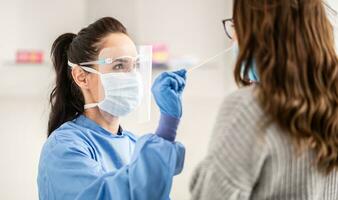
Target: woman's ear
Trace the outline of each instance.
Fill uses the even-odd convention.
[[[82,89],[89,89],[88,84],[88,82],[87,77],[88,73],[86,73],[83,69],[78,66],[74,66],[76,67],[72,68],[71,74],[72,74],[73,79],[78,86]]]

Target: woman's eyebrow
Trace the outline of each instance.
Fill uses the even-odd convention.
[[[128,62],[128,60],[124,58],[120,58],[113,60],[113,62]]]

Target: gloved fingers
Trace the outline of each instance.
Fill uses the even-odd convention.
[[[152,86],[152,90],[153,92],[157,90],[159,90],[159,89],[161,86],[162,84],[160,83],[164,81],[163,80],[167,75],[168,77],[167,72],[164,72],[157,76]]]
[[[186,75],[187,73],[186,69],[181,69],[181,70],[173,72],[174,74],[178,74],[183,80],[184,78],[184,84],[180,85],[179,91],[177,92],[182,93],[186,85],[186,77],[187,79]]]
[[[185,85],[185,79],[173,72],[167,72],[168,76],[172,77],[172,78],[176,79],[176,80],[178,83],[179,87],[177,91],[180,91],[184,89]]]
[[[170,72],[164,72],[160,74],[157,78],[157,80],[160,80],[166,77],[167,76],[171,76],[177,78],[180,83],[185,82],[186,76],[187,71],[185,69],[181,69],[181,70]],[[183,78],[183,82],[182,80]]]
[[[160,74],[160,75],[155,79],[159,81],[163,79],[168,76],[170,72],[164,72]]]
[[[178,81],[174,78],[170,76],[168,76],[164,78],[161,82],[162,86],[167,86],[171,89],[175,91],[178,91],[180,87]]]
[[[154,83],[152,89],[153,92],[161,89],[159,88],[166,84],[172,87],[170,88],[174,90],[177,92],[182,92],[185,87],[185,78],[186,70],[178,70],[180,71],[172,72],[164,72],[161,74],[156,78]],[[175,79],[173,80],[168,80],[168,78]],[[175,80],[176,82],[173,81]]]
[[[172,72],[178,75],[184,79],[186,80],[187,69],[186,71],[186,69],[182,69],[180,70]]]

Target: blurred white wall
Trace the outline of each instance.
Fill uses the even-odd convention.
[[[87,13],[87,23],[91,23],[102,17],[108,16],[113,17],[117,19],[127,28],[129,33],[135,41],[138,36],[137,25],[138,21],[137,10],[137,2],[145,2],[148,0],[142,1],[144,0],[88,0]]]
[[[27,199],[38,199],[36,181],[38,161],[42,145],[46,138],[46,129],[48,112],[47,105],[48,94],[54,77],[49,58],[49,52],[53,41],[62,33],[72,31],[77,31],[86,24],[86,10],[87,4],[86,0],[60,0],[56,1],[50,0],[2,0],[0,3],[0,21],[2,27],[0,33],[0,102],[1,106],[0,111],[0,132],[1,136],[0,149],[0,155],[1,159],[0,164],[1,175],[0,184],[0,199],[12,200]],[[15,59],[15,54],[18,49],[26,49],[41,50],[45,52],[47,62],[41,65],[16,65],[14,61]]]
[[[202,59],[216,53],[224,48],[226,42],[222,25],[221,20],[230,17],[228,4],[229,0],[213,0],[209,1],[201,0],[173,0],[169,1],[147,0],[146,3],[138,1],[139,17],[139,23],[138,23],[141,43],[158,42],[162,42],[170,44],[170,50],[174,56],[189,55]]]
[[[2,27],[0,34],[1,53],[0,58],[1,61],[8,61],[13,59],[17,49],[35,49],[42,50],[49,54],[51,44],[59,34],[69,31],[77,31],[86,24],[87,0],[74,0],[70,1],[62,0],[55,1],[51,0],[7,0],[1,0],[0,5],[1,11],[0,16]]]

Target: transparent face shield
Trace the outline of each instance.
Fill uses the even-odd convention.
[[[108,120],[114,117],[118,117],[124,120],[131,120],[134,122],[143,123],[150,120],[151,106],[151,95],[152,57],[152,46],[125,46],[120,46],[116,47],[111,47],[102,49],[98,57],[97,61],[81,63],[81,67],[88,72],[95,73],[99,75],[98,87],[96,96],[98,101],[85,105],[85,109],[92,109],[90,108],[98,107],[100,111]],[[94,65],[96,69],[87,67],[85,67],[90,65]]]

